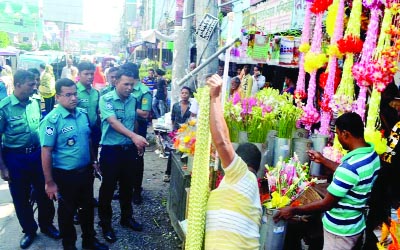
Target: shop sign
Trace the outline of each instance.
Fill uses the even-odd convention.
[[[294,0],[294,6],[292,16],[292,23],[291,28],[301,30],[304,24],[305,11],[306,7],[306,0]]]
[[[246,27],[256,26],[258,30],[262,31],[267,34],[285,31],[291,29],[292,19],[292,14],[294,6],[294,0],[268,0],[255,6],[250,7],[248,11],[244,15],[243,25]]]
[[[201,38],[208,41],[211,37],[218,22],[218,19],[215,17],[207,13],[205,15],[198,26],[196,31],[196,35]]]

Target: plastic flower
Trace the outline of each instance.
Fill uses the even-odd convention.
[[[187,123],[181,124],[179,129],[177,131],[173,136],[174,148],[183,153],[193,155],[194,153],[194,147],[196,140],[196,120],[192,119],[194,120],[189,120]]]

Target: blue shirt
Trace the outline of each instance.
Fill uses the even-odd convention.
[[[44,147],[53,147],[52,156],[52,167],[66,170],[70,170],[82,168],[88,166],[90,162],[90,147],[89,143],[90,137],[90,133],[89,120],[87,115],[83,109],[78,108],[75,110],[75,114],[72,114],[62,106],[58,104],[58,107],[52,110],[41,122],[39,131],[41,146]]]
[[[133,144],[132,140],[124,135],[118,132],[112,128],[107,119],[112,116],[119,120],[129,131],[134,131],[136,118],[136,105],[137,101],[132,94],[124,101],[120,99],[115,90],[104,95],[100,97],[99,106],[101,115],[102,123],[102,135],[100,143],[102,145],[122,145]]]

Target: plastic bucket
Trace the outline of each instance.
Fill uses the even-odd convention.
[[[242,143],[244,143],[248,142],[248,133],[245,131],[239,131],[238,136],[238,140],[239,144]]]
[[[282,159],[284,160],[290,157],[291,149],[291,139],[287,138],[283,138],[275,137],[274,140],[274,151],[273,166],[276,166],[277,162],[278,162],[280,157],[284,158]]]
[[[310,139],[311,139],[313,146],[313,150],[320,152],[322,152],[323,148],[327,145],[328,140],[328,136],[323,135],[319,135],[313,134]],[[310,174],[313,176],[322,176],[324,173],[323,168],[322,170],[321,164],[313,162],[311,162],[310,167]]]
[[[312,145],[313,145],[312,141],[310,139],[300,138],[294,138],[293,141],[293,153],[296,153],[301,163],[309,163],[310,160],[308,155],[307,152],[308,150],[312,149]]]

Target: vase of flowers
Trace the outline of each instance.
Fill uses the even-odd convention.
[[[262,238],[261,242],[265,245],[261,245],[262,249],[282,249],[286,231],[286,223],[288,222],[282,220],[277,223],[273,222],[273,217],[277,211],[277,209],[288,206],[302,194],[315,180],[310,178],[308,163],[302,164],[295,153],[294,156],[287,161],[283,161],[282,156],[275,167],[266,166],[267,170],[265,177],[267,178],[271,199],[263,203],[264,214],[263,215],[263,220],[260,232],[262,233],[261,238]],[[264,241],[263,237],[266,237]]]

